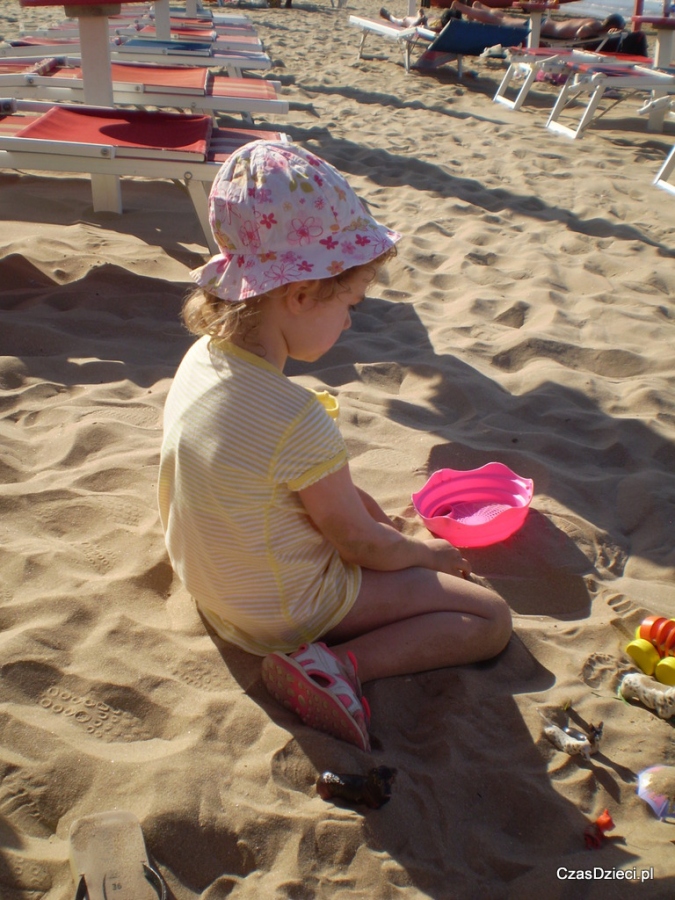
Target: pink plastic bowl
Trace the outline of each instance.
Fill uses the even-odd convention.
[[[502,463],[492,462],[480,468],[466,471],[443,469],[434,472],[422,488],[412,495],[414,507],[431,533],[459,547],[475,547],[486,546],[506,539],[521,527],[527,515],[533,494],[533,481],[518,475]]]

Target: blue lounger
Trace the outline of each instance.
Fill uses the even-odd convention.
[[[462,56],[479,56],[487,48],[500,44],[505,47],[518,46],[526,42],[530,29],[525,25],[521,27],[505,25],[494,25],[460,19],[451,19],[438,35],[419,27],[418,34],[431,42],[411,68],[419,70],[433,70],[450,61],[458,60],[458,74],[462,75]]]

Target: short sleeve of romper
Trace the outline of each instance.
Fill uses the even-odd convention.
[[[299,491],[310,486],[343,466],[348,461],[344,441],[338,429],[316,396],[309,394],[308,403],[298,421],[295,422],[281,443],[273,470],[273,480],[286,484],[291,491]]]

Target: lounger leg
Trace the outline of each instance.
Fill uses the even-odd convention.
[[[358,50],[358,59],[361,59],[362,57],[363,48],[365,43],[366,37],[366,32],[367,31],[363,30]]]
[[[584,131],[590,124],[604,95],[605,91],[611,85],[603,84],[599,84],[592,93],[588,104],[582,116],[574,136],[575,138],[583,136]]]
[[[663,132],[664,128],[664,120],[669,107],[656,105],[658,106],[653,107],[649,115],[647,129],[651,132]],[[652,99],[655,100],[663,96],[667,96],[667,92],[660,90],[654,90],[652,93]]]
[[[536,64],[529,66],[529,71],[513,104],[513,109],[518,110],[521,108],[533,84],[540,69],[540,65]]]
[[[663,165],[657,174],[654,180],[654,184],[658,187],[674,195],[675,195],[675,185],[668,182],[669,177],[675,168],[675,145],[670,152]]]
[[[552,109],[545,127],[555,131],[560,125],[557,120],[560,115],[565,108],[568,102],[568,97],[572,89],[572,80],[568,79],[563,86]]]
[[[536,63],[511,63],[506,73],[493,98],[493,102],[501,103],[514,110],[519,110],[523,104],[540,68],[540,64]],[[506,91],[516,73],[521,68],[527,68],[527,75],[516,97],[512,100],[506,96]]]
[[[579,83],[574,83],[570,78],[563,86],[556,102],[549,116],[546,127],[553,132],[560,133],[572,138],[578,137],[580,133],[581,125],[576,129],[559,122],[558,119],[572,99],[575,99],[582,92],[583,88]]]
[[[219,252],[219,248],[214,239],[209,222],[208,203],[208,196],[210,187],[207,183],[194,179],[189,171],[185,176],[185,183],[198,218],[203,230],[210,253],[215,254]]]
[[[91,174],[91,183],[93,206],[94,212],[110,212],[122,214],[122,207],[120,180],[118,177],[109,175]]]
[[[509,86],[519,67],[516,63],[511,63],[508,68],[493,98],[493,102],[502,103],[510,108],[514,108],[514,101],[513,101],[506,97],[506,91]]]

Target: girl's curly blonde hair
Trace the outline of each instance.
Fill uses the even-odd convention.
[[[237,338],[245,342],[249,342],[259,327],[262,307],[267,300],[273,297],[283,297],[289,290],[291,285],[286,284],[258,296],[234,303],[220,298],[200,288],[193,291],[185,300],[182,311],[182,319],[188,330],[195,335],[231,340]],[[371,282],[375,279],[379,268],[396,254],[396,249],[393,247],[385,253],[371,262],[353,267],[333,277],[306,281],[308,291],[315,292],[316,299],[323,302],[329,301],[338,294],[341,289],[346,287],[346,280],[351,276],[358,273],[369,273]]]

